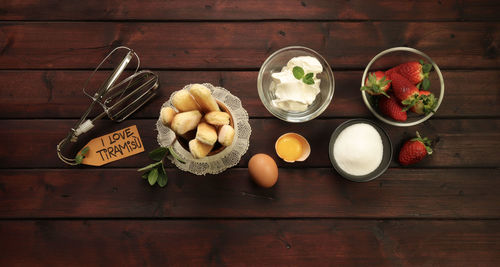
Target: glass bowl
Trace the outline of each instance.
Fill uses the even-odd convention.
[[[299,46],[291,46],[277,50],[266,59],[259,71],[257,84],[259,97],[268,111],[276,117],[282,120],[296,123],[305,122],[313,119],[320,115],[328,106],[332,99],[334,91],[334,78],[333,73],[327,61],[319,54],[310,48]],[[317,78],[321,79],[320,87],[320,91],[313,103],[309,106],[307,110],[300,112],[285,111],[273,105],[272,100],[276,98],[274,94],[270,89],[272,80],[271,76],[273,73],[280,72],[290,59],[300,56],[311,56],[317,58],[323,66],[323,72],[317,74]]]
[[[364,71],[361,82],[362,87],[366,78],[370,72],[379,71],[385,71],[402,63],[410,61],[416,61],[423,60],[427,63],[432,64],[432,69],[429,75],[430,85],[429,91],[434,94],[437,100],[436,106],[434,110],[437,111],[444,97],[444,82],[442,74],[436,63],[428,56],[422,52],[416,49],[407,47],[395,47],[383,51],[378,54],[369,62]],[[376,97],[369,94],[364,91],[361,91],[363,100],[368,109],[380,120],[390,125],[402,127],[414,126],[423,122],[433,116],[435,112],[432,112],[426,115],[419,115],[409,111],[407,112],[408,116],[407,120],[403,122],[395,120],[379,112],[376,106]]]

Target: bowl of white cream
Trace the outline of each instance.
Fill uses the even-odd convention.
[[[352,181],[361,182],[371,181],[384,173],[390,165],[393,153],[392,144],[388,135],[384,129],[372,121],[364,119],[353,119],[345,122],[338,126],[331,136],[329,147],[329,156],[332,164],[336,171],[343,177]]]
[[[320,115],[329,105],[332,99],[334,91],[334,78],[332,70],[327,61],[319,54],[315,51],[309,48],[300,46],[289,46],[281,49],[271,54],[264,62],[259,72],[257,84],[259,96],[262,102],[268,111],[279,119],[290,122],[305,122],[313,119]]]

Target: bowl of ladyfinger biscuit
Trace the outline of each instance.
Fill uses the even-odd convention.
[[[177,153],[186,161],[186,165],[181,165],[173,159],[171,160],[182,169],[198,174],[217,173],[236,164],[247,149],[251,130],[248,121],[248,115],[241,105],[241,101],[224,88],[206,84],[189,84],[182,89],[173,93],[168,101],[162,106],[157,126],[159,133],[158,140],[161,146],[172,146]]]

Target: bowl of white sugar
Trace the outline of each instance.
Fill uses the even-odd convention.
[[[339,174],[345,178],[357,182],[365,182],[373,180],[383,174],[389,166],[392,158],[393,151],[392,144],[388,135],[384,129],[372,121],[365,119],[353,119],[345,122],[338,126],[331,136],[329,146],[329,155],[332,165]]]

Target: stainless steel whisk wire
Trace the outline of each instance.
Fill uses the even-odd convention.
[[[90,105],[75,125],[68,133],[66,137],[59,142],[57,146],[57,153],[60,160],[69,165],[77,165],[75,158],[68,158],[62,154],[62,149],[68,142],[75,143],[80,135],[87,132],[94,127],[94,122],[106,116],[113,121],[120,122],[126,119],[154,96],[159,85],[158,76],[154,73],[148,70],[138,71],[140,66],[140,60],[137,54],[131,49],[123,45],[112,50],[100,63],[94,70],[86,81],[83,88],[83,93],[93,100]],[[87,86],[101,66],[117,51],[122,49],[128,51],[123,59],[113,72],[102,84],[98,89],[95,94],[89,94],[86,90]],[[137,59],[137,66],[134,71],[134,73],[115,85],[116,82],[127,66],[134,57]],[[87,118],[93,109],[97,102],[105,110],[91,120]],[[107,105],[116,99],[115,103],[108,107]],[[127,90],[132,87],[132,90]]]

